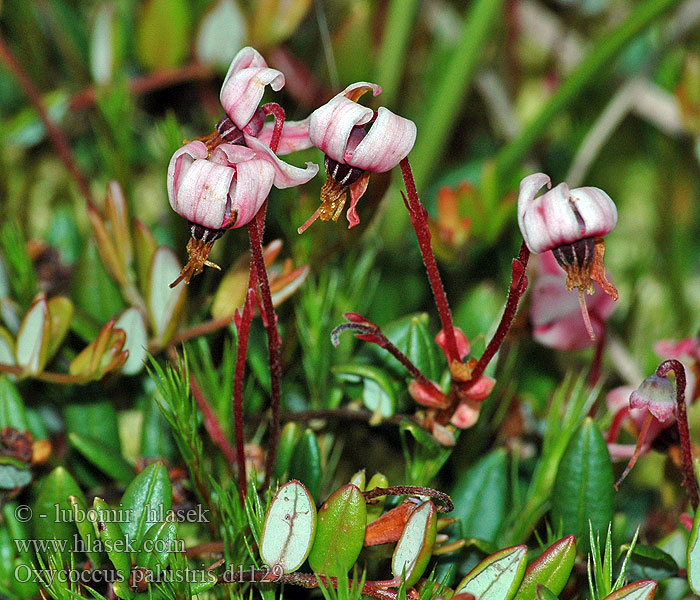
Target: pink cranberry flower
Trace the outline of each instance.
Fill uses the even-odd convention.
[[[614,229],[617,222],[617,210],[614,203],[604,191],[593,187],[584,187],[570,190],[566,183],[561,183],[552,190],[550,178],[541,172],[526,177],[521,181],[518,202],[518,223],[525,242],[531,252],[537,254],[551,250],[558,263],[567,272],[566,287],[568,291],[578,287],[580,305],[586,328],[591,338],[596,339],[587,311],[583,293],[594,294],[594,281],[615,301],[619,296],[614,285],[607,280],[603,260],[605,246],[602,237]],[[550,191],[538,196],[538,192],[545,184]]]
[[[311,142],[325,153],[325,165],[328,177],[321,193],[321,206],[299,230],[301,234],[319,217],[325,221],[338,219],[346,202],[349,191],[351,200],[347,216],[351,228],[360,222],[356,209],[357,203],[366,190],[370,172],[386,172],[398,165],[401,160],[407,156],[415,143],[416,127],[413,122],[397,115],[381,106],[376,113],[371,109],[358,104],[357,100],[369,90],[376,96],[381,92],[380,86],[366,82],[359,82],[351,85],[311,114],[309,124],[309,135]]]
[[[534,284],[530,314],[533,327],[533,336],[536,341],[545,346],[564,351],[577,350],[590,346],[592,341],[583,320],[577,317],[580,309],[578,299],[567,290],[564,285],[565,274],[559,266],[552,252],[548,251],[539,256],[539,272]],[[604,294],[596,282],[594,286],[596,292],[588,304],[587,308],[594,334],[598,337],[603,333],[605,324],[615,305],[610,296]]]
[[[234,58],[230,66],[220,92],[220,100],[225,112],[233,124],[240,130],[245,129],[259,110],[259,105],[268,84],[275,91],[281,90],[285,83],[284,75],[278,70],[269,68],[263,57],[253,47],[243,47]],[[259,131],[260,126],[258,122],[253,122],[250,133]]]
[[[318,166],[308,163],[305,169],[294,167],[280,160],[266,145],[255,138],[245,140],[250,146],[219,144],[210,153],[205,143],[198,141],[190,142],[175,152],[170,162],[167,183],[169,200],[172,208],[190,223],[191,238],[187,246],[189,261],[173,285],[184,279],[187,284],[193,276],[201,272],[205,265],[219,268],[207,259],[213,243],[228,229],[240,227],[250,222],[255,216],[270,192],[271,187],[285,188],[305,183],[317,174]]]

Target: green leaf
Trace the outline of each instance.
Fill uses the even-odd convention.
[[[104,500],[96,496],[93,505],[97,517],[96,525],[99,536],[104,545],[108,555],[114,567],[118,570],[123,581],[127,581],[131,568],[131,559],[129,549],[133,541],[126,537],[118,522],[124,514],[121,510],[124,510],[123,506],[116,511],[112,510]]]
[[[131,482],[125,491],[121,501],[122,509],[127,510],[128,520],[121,525],[128,540],[136,546],[140,545],[146,532],[156,523],[164,520],[172,507],[172,488],[167,469],[162,462],[156,462],[149,465],[138,475]]]
[[[441,365],[438,352],[438,347],[429,331],[429,318],[426,312],[406,316],[387,325],[383,330],[387,336],[430,380],[437,380],[440,375]],[[387,359],[400,373],[405,374],[405,368],[389,355]]]
[[[608,523],[613,519],[614,497],[614,476],[612,464],[606,443],[597,425],[591,418],[587,418],[572,438],[561,460],[553,488],[552,509],[552,518],[555,528],[562,526],[562,532],[586,540],[582,549],[587,548],[589,521],[594,535],[607,531]]]
[[[183,63],[188,53],[190,24],[190,14],[189,3],[185,0],[149,0],[145,5],[138,24],[137,35],[137,49],[140,62],[149,69],[154,70],[170,69],[178,66]]]
[[[527,546],[522,545],[504,549],[482,560],[455,588],[456,593],[470,593],[480,600],[511,600],[517,591],[526,569]]]
[[[687,549],[687,570],[688,582],[692,591],[697,594],[700,594],[700,543],[699,539],[700,523],[700,508],[698,508],[695,514],[692,528],[690,534]]]
[[[538,585],[537,589],[537,593],[536,600],[558,600],[558,597],[554,594],[546,587],[542,585]]]
[[[103,555],[99,552],[92,550],[97,548],[96,541],[98,538],[94,523],[88,517],[87,505],[84,499],[72,495],[68,497],[73,512],[73,518],[80,536],[84,543],[87,555],[93,568],[98,568],[104,564]]]
[[[556,542],[546,549],[543,554],[530,564],[526,570],[525,575],[517,595],[518,600],[534,600],[536,595],[538,585],[543,585],[556,595],[564,589],[574,564],[576,553],[576,541],[574,536],[568,536]]]
[[[289,468],[294,450],[296,446],[299,435],[299,425],[294,422],[289,422],[282,428],[279,441],[274,473],[276,479],[280,480],[287,472]]]
[[[311,429],[306,429],[297,443],[289,469],[289,474],[290,478],[300,480],[308,489],[313,498],[318,498],[323,472],[321,454],[317,438]]]
[[[314,572],[333,577],[340,577],[346,574],[354,564],[358,557],[363,545],[366,521],[366,502],[362,493],[357,486],[350,484],[341,487],[332,494],[318,512],[318,523],[315,539],[309,557],[309,564]]]
[[[316,529],[316,509],[313,499],[306,488],[299,481],[290,481],[280,488],[270,504],[264,522],[260,547],[260,553],[263,560],[269,567],[280,569],[285,573],[290,573],[299,568],[309,554]]]
[[[145,323],[141,312],[137,309],[132,307],[123,312],[115,323],[115,327],[124,330],[126,334],[126,341],[123,349],[129,351],[129,356],[126,362],[122,368],[122,373],[126,375],[132,375],[138,373],[143,368],[148,350],[148,337]]]
[[[437,519],[434,505],[430,500],[422,504],[412,512],[406,524],[392,556],[392,571],[395,578],[403,577],[404,586],[409,587],[416,583],[425,570],[430,559],[437,535]]]
[[[0,428],[8,427],[12,427],[20,431],[25,431],[29,429],[27,417],[24,403],[14,383],[4,376],[0,376]]]
[[[118,481],[126,483],[131,480],[134,474],[133,467],[124,459],[119,451],[97,439],[73,432],[68,435],[71,446],[75,448],[87,459],[110,477]]]
[[[628,579],[649,579],[660,580],[677,576],[679,569],[679,565],[670,554],[655,546],[647,546],[636,544],[633,549],[628,561],[626,572]],[[625,544],[620,549],[621,554],[629,549],[629,545]]]
[[[32,304],[24,317],[17,336],[16,347],[16,363],[25,369],[25,373],[35,375],[42,371],[47,361],[50,336],[50,322],[47,303],[45,298],[42,294]]]
[[[144,537],[136,557],[136,565],[153,571],[168,566],[171,552],[176,551],[177,523],[171,520],[154,524],[149,528]]]
[[[643,580],[628,585],[620,589],[605,597],[604,600],[652,600],[656,590],[657,582],[652,580]]]
[[[43,540],[67,540],[69,545],[75,531],[75,526],[66,515],[71,515],[73,510],[69,500],[69,496],[74,496],[85,502],[83,493],[71,475],[62,467],[57,467],[41,481],[38,494],[32,508],[33,509],[32,524],[35,538]],[[68,547],[61,553],[64,558],[69,556]]]
[[[117,413],[113,403],[107,400],[99,400],[85,403],[74,403],[67,405],[64,411],[64,419],[66,428],[69,433],[76,433],[82,436],[87,436],[99,441],[104,445],[121,453],[121,446]]]
[[[382,417],[390,417],[395,413],[397,402],[397,387],[393,379],[386,374],[384,370],[371,365],[359,364],[347,364],[331,368],[335,374],[349,381],[356,381],[361,378],[363,385],[363,402],[367,408]]]
[[[462,537],[473,537],[494,542],[506,515],[507,507],[507,485],[508,479],[506,450],[498,449],[485,456],[460,475],[450,495],[455,505],[455,509],[451,515],[460,519],[461,533]]]
[[[374,500],[375,502],[367,505],[367,524],[371,523],[380,517],[383,512],[387,497],[383,496]],[[371,477],[365,488],[367,490],[371,490],[378,487],[383,488],[388,487],[389,483],[388,478],[383,474],[378,472]]]
[[[148,295],[148,311],[151,324],[157,338],[157,343],[162,346],[169,341],[176,331],[182,309],[184,305],[186,285],[182,284],[170,289],[169,284],[176,279],[180,272],[180,264],[173,251],[164,246],[160,246],[154,255],[149,274]]]
[[[47,360],[50,360],[58,350],[69,330],[74,312],[74,308],[72,303],[68,298],[61,296],[57,296],[48,301],[49,325],[50,328]]]

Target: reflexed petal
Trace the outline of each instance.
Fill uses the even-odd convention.
[[[177,192],[183,177],[195,159],[205,159],[208,155],[208,151],[205,144],[200,141],[194,141],[185,145],[176,151],[172,157],[169,164],[167,178],[167,186],[169,201],[173,209],[177,211],[176,202]]]
[[[282,133],[276,154],[283,155],[313,147],[309,134],[309,129],[310,117],[300,121],[285,121],[282,131]],[[274,128],[274,122],[270,122],[265,124],[260,133],[256,137],[269,146]]]
[[[584,222],[584,226],[581,230],[581,237],[601,237],[606,235],[614,229],[618,218],[616,206],[607,193],[597,187],[583,187],[570,190],[570,200],[575,206]]]
[[[226,166],[232,167],[241,162],[254,159],[256,155],[255,151],[245,146],[234,144],[219,144],[213,151],[209,160],[212,162]]]
[[[326,104],[315,110],[310,117],[309,133],[311,142],[331,158],[341,163],[345,163],[344,157],[349,137],[354,127],[364,125],[372,119],[374,112],[370,109],[348,99],[339,94]]]
[[[297,186],[309,182],[318,172],[319,168],[316,164],[309,162],[306,163],[306,167],[302,169],[288,164],[277,157],[268,146],[255,137],[245,135],[245,139],[248,146],[256,152],[257,157],[266,161],[274,167],[275,171],[274,185],[279,189]]]
[[[337,98],[343,96],[355,102],[368,91],[372,91],[374,97],[378,96],[382,92],[382,88],[377,84],[362,81],[351,84],[333,98]]]
[[[237,219],[233,227],[240,227],[250,222],[256,215],[269,193],[275,178],[275,169],[270,163],[260,157],[237,163],[237,175],[231,190],[231,211],[237,211]]]
[[[220,229],[225,222],[230,208],[228,200],[230,189],[235,172],[232,168],[201,159],[197,159],[192,163],[179,184],[178,191],[173,208],[179,214],[189,221],[211,229]]]
[[[525,237],[524,229],[523,218],[525,212],[536,196],[542,187],[546,185],[548,189],[551,189],[551,180],[545,173],[535,173],[522,179],[519,187],[518,206],[517,215],[519,228]]]
[[[458,327],[453,327],[455,337],[460,359],[463,360],[467,357],[470,351],[470,343],[465,333]],[[444,330],[440,330],[440,332],[436,335],[435,340],[436,344],[440,347],[445,355],[446,357],[448,354],[447,349],[446,336]]]
[[[221,89],[220,98],[222,106],[235,125],[241,129],[245,127],[257,111],[265,89],[265,85],[270,85],[274,91],[279,91],[285,84],[284,75],[278,70],[269,68],[260,54],[250,46],[242,49],[234,59],[230,67]]]
[[[367,134],[357,147],[352,154],[346,152],[344,158],[346,163],[359,168],[375,172],[385,172],[395,167],[402,159],[406,157],[414,145],[416,137],[416,127],[413,122],[395,114],[384,107],[379,107],[376,121],[371,126]]]
[[[521,232],[526,243],[533,253],[538,253],[555,248],[560,245],[572,243],[582,238],[580,225],[569,203],[570,192],[567,184],[563,183],[548,192],[521,205],[520,200],[518,210],[522,223]]]

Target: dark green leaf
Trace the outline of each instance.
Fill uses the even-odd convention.
[[[96,497],[93,504],[96,514],[97,519],[96,523],[98,535],[103,543],[110,559],[115,568],[120,572],[121,578],[125,581],[127,580],[131,569],[130,547],[134,542],[125,536],[118,522],[123,515],[123,506],[117,511],[112,510],[103,499]]]
[[[9,427],[13,427],[20,431],[25,431],[29,428],[24,403],[15,385],[5,376],[0,376],[0,428]]]
[[[121,447],[117,415],[113,402],[105,400],[99,400],[94,402],[80,403],[75,403],[67,405],[64,412],[65,425],[68,432],[90,437],[101,442],[105,446],[121,453]]]
[[[176,541],[177,531],[177,524],[172,520],[153,524],[146,533],[141,544],[135,560],[137,566],[156,571],[158,567],[167,568],[171,552],[177,551]]]
[[[131,480],[134,474],[133,467],[122,457],[121,453],[115,450],[110,446],[97,439],[79,434],[74,432],[69,434],[69,440],[72,446],[78,450],[82,455],[110,477],[125,483]]]
[[[93,568],[98,568],[105,563],[103,555],[99,552],[95,551],[97,547],[96,543],[97,535],[93,522],[88,519],[88,515],[87,506],[84,500],[75,496],[69,496],[69,501],[73,510],[73,517],[80,536],[83,541],[86,552]]]
[[[301,481],[308,489],[314,499],[317,499],[320,492],[320,486],[323,473],[321,454],[317,439],[314,433],[311,429],[306,429],[297,443],[289,469],[289,477]]]
[[[470,593],[480,600],[511,600],[515,595],[524,575],[527,564],[527,546],[521,545],[502,550],[484,559],[455,587],[455,593]]]
[[[68,540],[69,545],[75,531],[75,526],[71,521],[70,516],[73,512],[68,496],[75,496],[85,502],[83,493],[69,473],[62,467],[58,467],[41,481],[39,492],[33,506],[32,524],[35,538],[46,540]],[[65,551],[60,553],[66,558],[68,557],[68,546]]]
[[[128,486],[121,500],[122,509],[128,511],[129,520],[121,525],[125,534],[132,544],[139,546],[147,530],[156,523],[165,519],[172,506],[172,488],[167,469],[162,462],[156,462],[147,466]]]
[[[677,563],[671,555],[659,548],[654,546],[647,546],[636,544],[634,547],[627,564],[626,572],[628,579],[648,579],[661,580],[670,577],[674,577],[678,575],[679,567]],[[620,553],[626,553],[629,548],[628,544],[620,547]]]
[[[614,476],[612,464],[606,443],[596,423],[588,417],[572,438],[561,460],[553,488],[552,507],[552,519],[556,529],[561,525],[563,534],[571,534],[586,541],[583,545],[584,550],[588,545],[589,520],[594,535],[604,534],[613,516],[614,488]]]
[[[450,495],[455,505],[455,511],[450,515],[460,519],[461,533],[463,537],[473,537],[494,542],[505,517],[507,506],[507,455],[505,450],[498,449],[480,459],[468,470],[460,475]]]

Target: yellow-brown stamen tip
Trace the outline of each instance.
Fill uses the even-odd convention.
[[[590,270],[590,278],[598,283],[602,290],[614,300],[612,301],[617,301],[619,296],[616,287],[606,278],[606,272],[603,260],[605,251],[605,244],[603,238],[596,238],[595,241],[594,255]]]
[[[215,128],[209,135],[202,136],[195,138],[195,141],[199,141],[203,142],[206,146],[210,157],[213,150],[219,145],[223,143],[223,141],[218,130]]]
[[[219,266],[208,260],[211,249],[213,245],[213,241],[205,242],[191,238],[188,243],[187,249],[189,260],[180,273],[177,279],[170,284],[170,288],[174,287],[179,283],[184,280],[186,284],[189,284],[191,279],[202,272],[205,266],[212,267],[221,270]]]
[[[319,208],[319,218],[324,221],[332,220],[337,221],[345,204],[347,197],[347,187],[340,184],[329,176],[321,190],[321,205]]]

